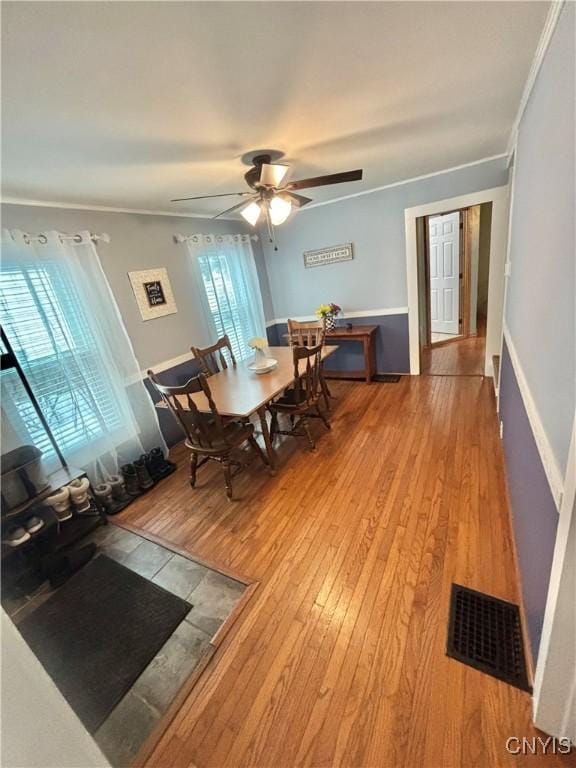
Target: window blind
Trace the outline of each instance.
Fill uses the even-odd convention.
[[[250,309],[248,288],[243,277],[238,270],[234,270],[230,262],[231,256],[224,252],[201,254],[198,259],[209,308],[215,325],[218,336],[228,335],[235,356],[239,361],[246,358],[252,353],[247,343],[254,334]]]
[[[91,443],[121,426],[122,415],[113,396],[110,379],[88,322],[86,312],[66,265],[52,261],[24,266],[4,263],[0,279],[0,305],[3,327],[57,442],[63,451],[70,451]],[[54,456],[54,450],[15,372],[9,371],[2,378],[4,388],[3,409],[6,417],[15,428],[22,442],[32,442],[49,458]]]

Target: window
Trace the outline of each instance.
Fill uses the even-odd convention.
[[[122,417],[119,406],[113,396],[109,376],[100,354],[81,299],[66,264],[52,261],[21,265],[4,263],[0,279],[0,306],[3,328],[8,338],[58,444],[65,453],[76,450],[121,427]],[[35,444],[48,459],[53,458],[55,452],[22,386],[15,370],[8,370],[2,375],[3,391],[2,406],[5,416],[21,441]]]
[[[235,356],[239,361],[252,354],[248,344],[249,339],[258,334],[258,329],[254,328],[253,315],[250,300],[250,293],[244,274],[233,262],[236,253],[228,254],[222,250],[199,255],[198,261],[209,308],[218,337],[228,335]]]

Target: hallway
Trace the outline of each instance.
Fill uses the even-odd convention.
[[[421,352],[421,373],[427,375],[466,376],[480,376],[484,375],[486,337],[485,336],[485,322],[478,326],[478,335],[465,338],[459,338],[443,343],[424,348]]]
[[[476,336],[430,347],[422,351],[422,362],[421,373],[428,375],[473,376],[483,376],[484,370],[485,337]]]

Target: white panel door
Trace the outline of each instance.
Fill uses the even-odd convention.
[[[456,335],[460,334],[459,323],[459,273],[460,257],[459,248],[460,244],[459,229],[460,215],[458,211],[447,215],[429,217],[429,256],[431,327],[431,332]]]

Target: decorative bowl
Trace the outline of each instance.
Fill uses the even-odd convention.
[[[271,371],[277,366],[278,362],[275,358],[265,358],[264,360],[248,364],[248,369],[258,374],[263,374]]]

